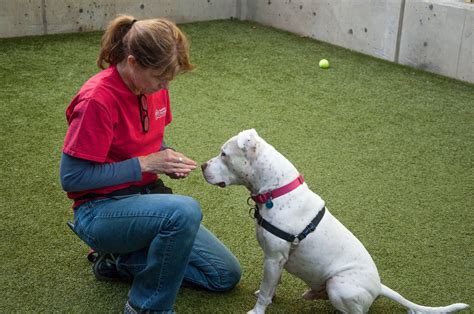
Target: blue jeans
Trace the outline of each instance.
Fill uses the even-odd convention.
[[[162,313],[173,313],[173,305],[182,282],[186,284],[200,287],[213,291],[225,291],[231,289],[239,282],[241,275],[241,268],[236,258],[214,235],[201,225],[202,213],[198,202],[191,197],[169,194],[146,194],[93,200],[79,206],[75,211],[75,230],[81,239],[98,252],[118,254],[117,266],[120,273],[134,277],[128,301],[135,307],[145,310]]]

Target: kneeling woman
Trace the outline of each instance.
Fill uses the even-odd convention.
[[[234,287],[240,279],[241,271],[239,263],[229,250],[201,224],[202,213],[198,202],[191,197],[171,194],[157,175],[164,174],[176,179],[184,178],[196,168],[196,162],[182,154],[166,147],[163,141],[165,127],[172,120],[167,84],[179,74],[191,70],[188,45],[185,36],[175,24],[164,19],[136,20],[129,16],[120,16],[111,22],[102,39],[100,54],[97,63],[102,70],[85,83],[67,108],[66,115],[69,124],[63,148],[60,173],[63,188],[74,202],[75,230],[79,237],[100,254],[93,268],[97,279],[133,279],[132,285],[125,308],[126,312],[173,312],[173,306],[180,286],[184,284],[201,287],[213,291],[225,291]]]

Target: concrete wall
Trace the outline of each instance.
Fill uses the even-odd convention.
[[[465,3],[463,0],[291,0],[248,0],[247,18],[260,23],[282,29],[380,58],[469,82],[474,83],[474,4]]]
[[[474,84],[474,3],[470,4],[454,1],[407,1],[404,13],[399,55],[399,63],[470,82]]]
[[[179,23],[219,19],[227,19],[231,17],[236,17],[237,8],[236,0],[143,0],[139,1],[119,0],[0,0],[0,38],[47,34],[100,30],[104,30],[110,20],[118,14],[126,12],[128,14],[133,15],[138,19],[149,18],[162,16],[167,17]]]
[[[142,0],[138,2],[125,0],[0,0],[0,37],[10,37],[97,30],[103,30],[111,19],[120,13],[126,12],[140,19],[163,16],[173,19],[178,23],[230,18],[234,17],[244,20],[250,20],[310,37],[372,56],[474,83],[474,4],[464,3],[464,0]]]
[[[399,23],[400,1],[389,1],[373,0],[359,1],[337,0],[320,1],[308,0],[289,0],[285,1],[275,0],[257,0],[249,3],[249,19],[265,24],[347,48],[388,60],[394,60]]]
[[[0,0],[0,38],[5,37],[11,37],[31,35],[39,35],[44,34],[43,29],[43,9],[42,0],[14,1],[10,1]]]

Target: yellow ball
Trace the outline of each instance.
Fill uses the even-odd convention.
[[[326,59],[322,59],[321,61],[320,59],[319,66],[320,68],[325,69],[329,68],[329,61]]]

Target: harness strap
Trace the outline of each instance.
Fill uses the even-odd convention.
[[[293,235],[286,232],[276,227],[263,218],[259,212],[258,207],[255,208],[254,218],[258,221],[256,222],[266,230],[274,235],[295,245],[299,244],[299,242],[306,238],[309,234],[316,230],[316,228],[322,219],[324,215],[326,208],[324,207],[320,210],[316,216],[305,228],[301,233],[297,235]]]

